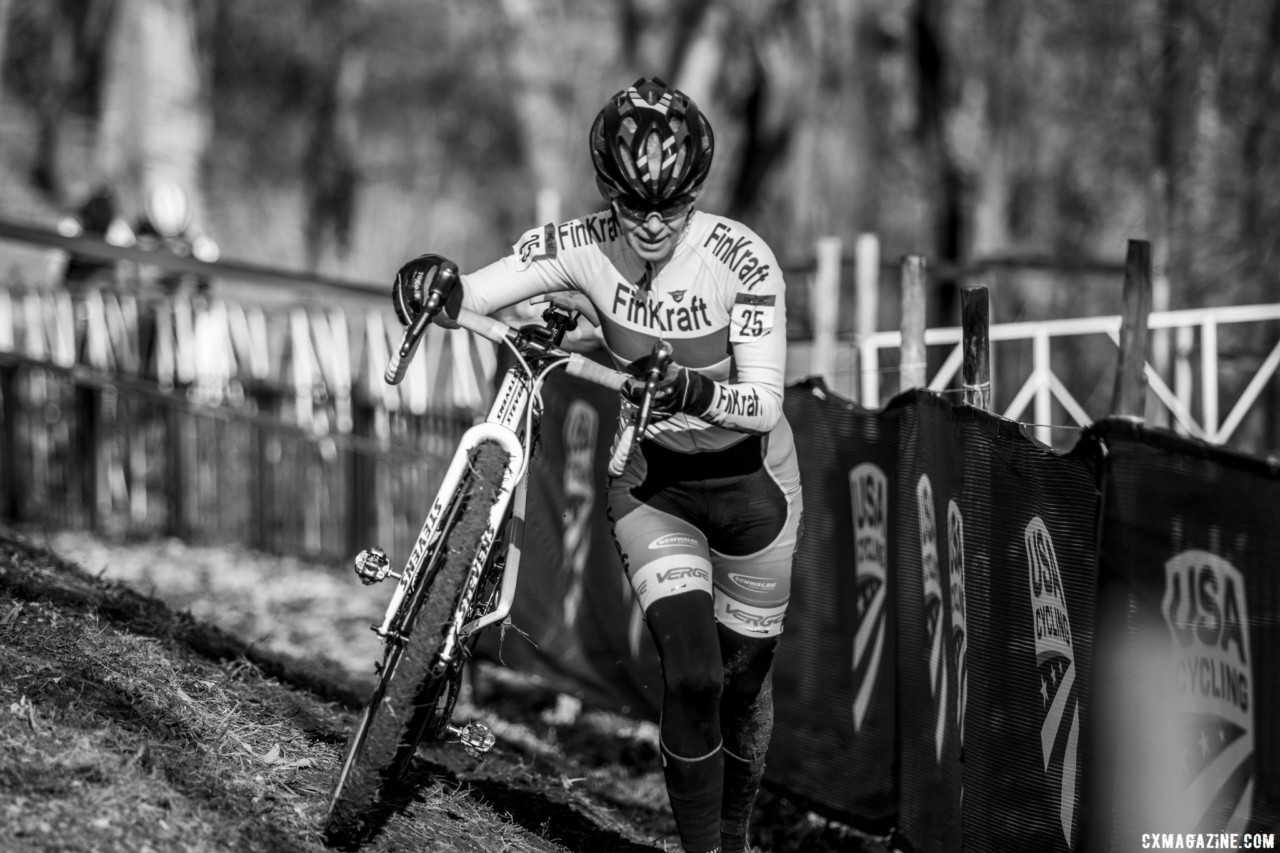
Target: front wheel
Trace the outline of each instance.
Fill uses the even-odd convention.
[[[466,614],[458,611],[472,565],[489,536],[489,513],[499,497],[509,454],[495,442],[482,442],[471,453],[470,465],[442,522],[441,535],[423,563],[417,588],[406,596],[401,608],[408,618],[394,620],[401,628],[401,637],[389,639],[377,685],[350,740],[329,807],[325,830],[331,842],[357,838],[369,828],[378,807],[400,778],[421,741],[438,739],[447,727],[462,670],[460,649],[446,658],[447,637]]]

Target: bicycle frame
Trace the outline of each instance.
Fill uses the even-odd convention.
[[[536,395],[541,376],[528,373],[519,366],[512,366],[506,374],[485,421],[470,427],[462,437],[402,573],[381,625],[374,629],[384,640],[399,637],[402,627],[395,623],[405,597],[415,585],[424,562],[439,534],[440,523],[460,484],[472,450],[487,441],[497,442],[510,454],[503,474],[500,497],[491,509],[482,547],[476,554],[469,571],[465,597],[473,595],[483,569],[516,497],[513,515],[517,519],[514,541],[522,536],[525,498],[527,491],[527,464],[532,436],[529,422],[530,407],[536,405]],[[506,618],[514,601],[519,559],[519,541],[508,542],[508,554],[498,601],[493,610],[465,625],[456,625],[442,654],[444,660],[451,660],[458,644],[477,631]],[[459,607],[457,613],[465,613],[467,608]]]
[[[355,558],[355,572],[366,585],[392,577],[399,579],[381,624],[373,627],[387,648],[375,690],[349,743],[326,816],[327,832],[339,839],[358,832],[386,785],[394,784],[422,737],[457,743],[477,759],[494,746],[495,738],[482,722],[456,727],[449,721],[469,647],[479,631],[508,618],[516,593],[524,525],[530,455],[541,414],[541,385],[557,369],[615,390],[622,390],[628,376],[559,347],[565,333],[575,325],[581,310],[555,302],[543,315],[546,324],[516,328],[463,309],[456,324],[492,341],[509,346],[517,361],[505,374],[486,418],[464,432],[401,574],[391,573],[388,557],[380,548],[365,549]],[[622,467],[646,425],[653,391],[670,348],[660,341],[645,377],[643,399],[624,441],[617,442],[609,465]],[[388,367],[385,378],[392,385],[401,381],[430,319],[441,307],[437,294],[406,332]],[[426,631],[415,631],[414,623],[427,615]]]

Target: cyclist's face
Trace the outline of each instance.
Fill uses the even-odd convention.
[[[645,209],[616,197],[612,204],[628,245],[646,262],[661,263],[669,259],[674,252],[693,208],[693,203],[689,202],[663,209]]]

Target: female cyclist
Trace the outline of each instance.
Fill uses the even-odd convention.
[[[802,506],[794,439],[782,412],[786,353],[785,285],[773,252],[743,224],[695,209],[715,151],[711,126],[690,98],[656,78],[640,80],[611,98],[594,120],[589,137],[596,182],[609,208],[577,220],[538,227],[524,234],[507,256],[466,276],[441,255],[422,255],[401,267],[392,288],[399,321],[408,325],[421,311],[429,290],[444,296],[443,325],[463,306],[486,315],[539,294],[576,289],[593,303],[606,348],[619,366],[639,377],[657,339],[673,344],[673,360],[656,392],[654,420],[623,473],[608,483],[607,508],[619,553],[661,660],[664,687],[660,729],[664,774],[673,814],[686,852],[746,851],[748,821],[761,780],[773,722],[771,667],[786,611]],[[624,411],[638,400],[644,385],[638,378],[624,388]]]

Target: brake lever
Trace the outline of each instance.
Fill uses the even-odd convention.
[[[637,439],[647,429],[652,415],[652,401],[658,384],[662,379],[671,360],[673,352],[672,344],[664,340],[659,340],[655,345],[651,354],[650,363],[645,375],[645,391],[640,411],[637,417]]]
[[[654,346],[650,358],[649,365],[644,374],[645,389],[641,405],[635,417],[625,424],[608,465],[608,473],[611,478],[621,476],[636,445],[646,430],[651,419],[653,397],[658,384],[664,375],[673,355],[673,346],[665,340],[659,340]]]
[[[403,380],[412,359],[430,322],[442,310],[444,302],[440,292],[429,289],[424,307],[404,331],[399,348],[393,354],[384,375],[384,381],[392,385],[398,384]]]

